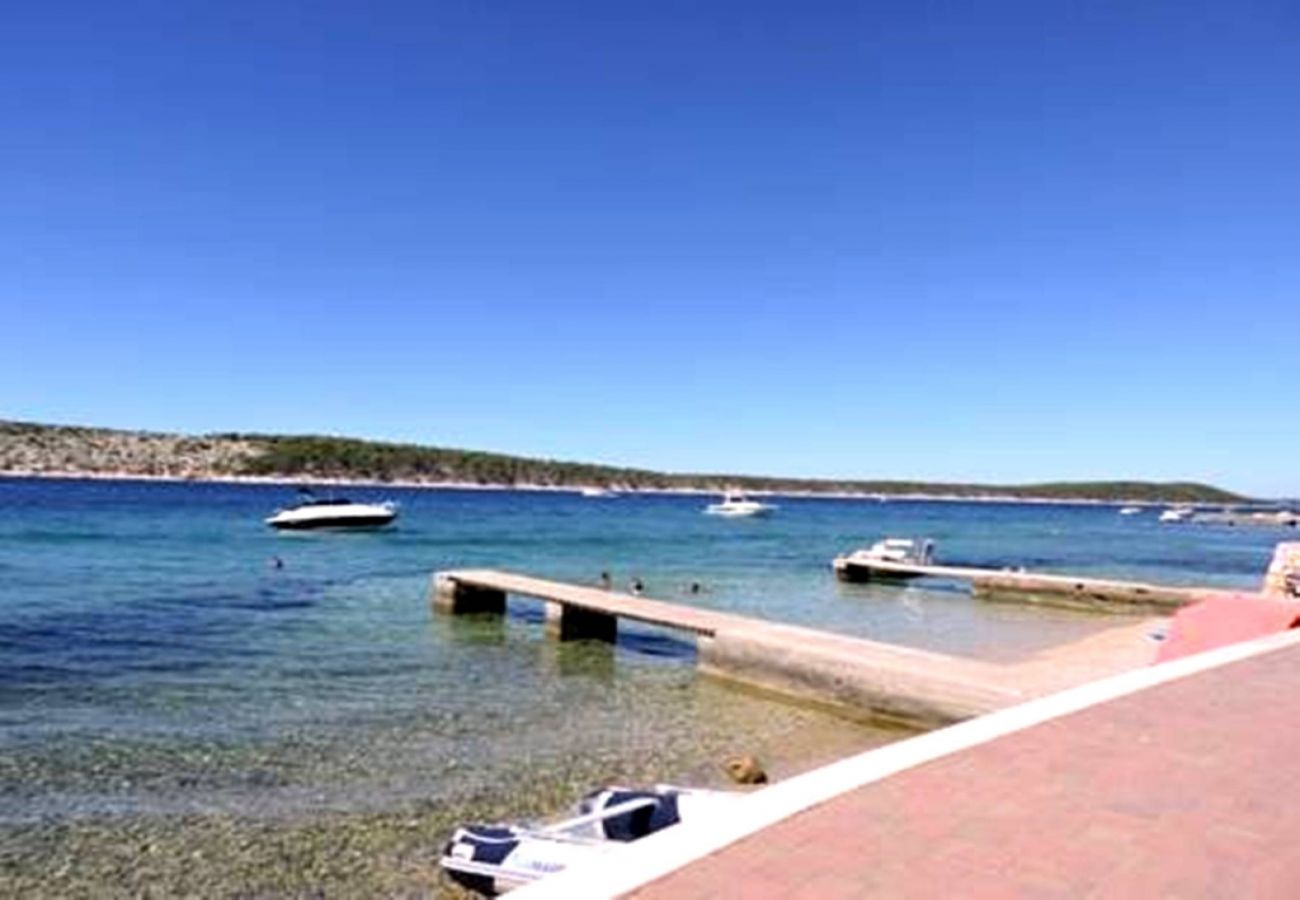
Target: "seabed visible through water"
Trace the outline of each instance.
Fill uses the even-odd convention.
[[[1112,623],[1107,617],[975,602],[960,587],[898,588],[836,584],[829,559],[884,535],[930,535],[948,560],[1184,584],[1255,585],[1277,537],[1263,529],[1169,528],[1103,507],[791,499],[768,521],[728,521],[700,514],[705,497],[627,497],[597,502],[566,494],[397,490],[356,491],[359,499],[398,498],[404,506],[397,530],[367,535],[278,535],[260,523],[290,492],[271,486],[0,479],[0,813],[0,893],[7,896],[218,895],[436,895],[448,889],[436,871],[437,852],[456,823],[550,815],[605,783],[724,785],[723,759],[751,752],[779,779],[901,736],[697,677],[691,644],[651,629],[629,628],[616,645],[547,642],[535,604],[516,608],[504,619],[431,617],[427,579],[434,570],[488,566],[587,584],[608,570],[620,585],[637,576],[650,596],[957,654],[1006,659],[1086,636]]]

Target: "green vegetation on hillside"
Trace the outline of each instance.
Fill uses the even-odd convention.
[[[284,475],[393,481],[454,482],[482,485],[496,484],[558,486],[569,485],[620,484],[632,487],[670,487],[671,478],[652,472],[518,457],[492,453],[319,436],[232,435],[228,437],[260,445],[264,451],[245,465],[248,475]]]
[[[1182,482],[1158,483],[1133,481],[1067,482],[1006,486],[981,484],[867,480],[824,480],[714,474],[680,474],[512,456],[502,454],[325,436],[291,436],[227,434],[200,437],[0,421],[0,472],[165,475],[187,477],[246,476],[485,485],[606,486],[632,490],[689,489],[719,491],[731,485],[753,491],[1020,498],[1025,499],[1232,503],[1246,498],[1208,485]]]

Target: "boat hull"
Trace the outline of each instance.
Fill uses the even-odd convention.
[[[357,503],[339,500],[328,500],[311,502],[280,510],[276,514],[265,520],[266,524],[278,530],[371,530],[385,527],[394,521],[399,513],[395,503]]]
[[[714,508],[707,508],[706,513],[710,515],[732,518],[749,517],[758,517],[770,515],[771,510],[768,508],[761,509],[733,510]]]
[[[267,520],[267,525],[280,530],[318,530],[322,529],[341,530],[372,530],[385,527],[395,520],[396,514],[379,515],[329,517],[327,518],[280,520],[273,518]]]
[[[921,576],[922,572],[902,571],[877,567],[873,563],[881,560],[845,558],[836,558],[833,564],[834,572],[841,581],[854,583],[877,582],[900,584]]]

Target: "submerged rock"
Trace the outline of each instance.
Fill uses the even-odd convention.
[[[764,784],[768,782],[768,777],[760,762],[752,755],[746,754],[729,758],[724,762],[723,767],[731,779],[739,784]]]

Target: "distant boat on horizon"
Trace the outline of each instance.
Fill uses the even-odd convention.
[[[707,505],[704,511],[707,514],[728,517],[745,517],[766,516],[776,509],[775,505],[749,499],[744,493],[738,490],[729,490],[724,493],[723,501]]]

